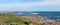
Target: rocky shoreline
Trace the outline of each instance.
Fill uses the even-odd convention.
[[[40,23],[42,23],[46,25],[60,25],[60,22],[56,22],[55,20],[51,20],[46,18],[44,18],[40,16],[22,16],[23,18],[30,19],[35,22]]]

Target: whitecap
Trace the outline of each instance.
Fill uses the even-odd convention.
[[[25,13],[18,13],[20,15]]]
[[[33,14],[40,14],[38,13],[30,13]]]

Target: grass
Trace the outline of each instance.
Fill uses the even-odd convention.
[[[37,25],[42,25],[35,22],[29,21],[31,20],[24,19],[21,17],[15,16],[17,15],[7,14],[0,14],[0,24],[2,22],[4,25],[7,25],[11,23],[13,24],[22,25],[27,25],[23,22],[27,22],[26,21],[30,24]],[[3,22],[4,22],[5,23],[3,23]]]

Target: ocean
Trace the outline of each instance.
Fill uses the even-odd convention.
[[[12,12],[12,13],[17,15],[18,16],[41,16],[45,18],[47,18],[53,20],[60,21],[60,12]]]

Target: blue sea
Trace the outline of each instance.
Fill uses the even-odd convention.
[[[37,11],[39,12],[12,12],[12,13],[17,15],[18,16],[41,16],[45,18],[52,19],[53,20],[60,21],[60,12],[43,12]]]

